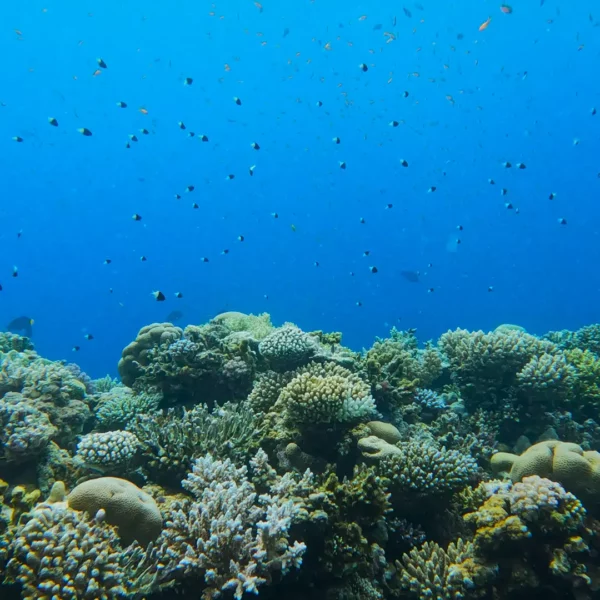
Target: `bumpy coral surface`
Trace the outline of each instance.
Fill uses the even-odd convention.
[[[135,435],[126,431],[114,431],[103,433],[93,433],[82,437],[77,446],[76,457],[80,459],[87,465],[110,469],[114,469],[123,466],[134,458],[138,451],[139,447],[139,441]]]
[[[272,332],[261,341],[259,347],[260,354],[265,358],[272,367],[281,370],[289,370],[306,363],[316,354],[319,348],[315,339],[308,334],[293,326],[288,325],[280,328]]]

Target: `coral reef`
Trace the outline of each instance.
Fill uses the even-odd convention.
[[[268,599],[377,600],[405,599],[442,600],[488,598],[507,600],[543,595],[568,600],[591,600],[598,595],[600,567],[600,325],[538,337],[516,326],[503,325],[488,333],[456,329],[420,346],[414,330],[393,332],[358,354],[343,346],[341,333],[307,332],[288,322],[276,328],[268,316],[231,312],[183,329],[166,322],[149,325],[125,349],[119,364],[120,382],[109,377],[93,381],[75,365],[41,359],[27,338],[0,333],[0,594],[34,600],[67,598],[161,600],[172,597],[241,600],[256,594]]]

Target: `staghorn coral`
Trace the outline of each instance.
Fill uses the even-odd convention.
[[[10,392],[0,398],[0,462],[15,463],[20,463],[34,460],[44,453],[50,441],[57,431],[50,421],[47,415],[28,403],[20,393]]]
[[[148,473],[154,480],[168,485],[177,486],[190,470],[194,460],[208,452],[219,458],[231,458],[243,460],[257,448],[264,433],[262,425],[253,411],[244,404],[237,405],[227,404],[210,411],[206,405],[197,405],[191,410],[177,411],[173,409],[158,415],[140,415],[130,423],[129,430],[137,436],[141,447],[141,458]]]
[[[429,387],[442,374],[442,362],[440,354],[433,346],[428,343],[424,349],[419,349],[414,331],[401,332],[394,328],[390,331],[390,337],[384,339],[378,338],[374,345],[365,354],[362,368],[372,386],[375,398],[384,406],[397,407],[411,402],[418,387]]]
[[[294,326],[287,325],[275,330],[264,338],[259,345],[259,350],[261,355],[268,363],[272,369],[279,371],[286,371],[308,363],[319,350],[319,345],[315,338]]]
[[[124,466],[132,460],[136,455],[139,449],[139,441],[134,434],[126,431],[111,431],[104,433],[93,433],[82,436],[77,446],[75,458],[80,460],[84,465],[99,468],[106,471],[113,470]]]
[[[297,425],[307,424],[352,423],[360,422],[376,415],[375,405],[368,386],[360,378],[344,368],[336,365],[311,363],[304,369],[297,372],[293,378],[282,390],[274,409],[282,412],[285,420]]]
[[[295,518],[299,515],[302,505],[299,499],[291,498],[276,493],[273,488],[267,493],[259,495],[247,476],[247,468],[238,468],[228,459],[222,462],[207,455],[196,460],[192,472],[182,484],[196,499],[174,504],[167,517],[160,553],[164,563],[172,565],[173,576],[201,576],[205,583],[202,597],[206,600],[220,596],[225,590],[231,590],[235,599],[240,600],[244,592],[257,593],[259,586],[270,581],[274,573],[282,576],[292,569],[300,567],[306,546],[299,542],[289,543],[289,530]]]
[[[105,377],[97,379],[92,380],[93,393],[97,394],[101,394],[109,392],[113,389],[118,387],[122,387],[122,383],[116,378],[112,378],[107,374]]]
[[[472,543],[459,538],[456,542],[451,542],[445,551],[436,542],[426,542],[419,548],[415,548],[403,556],[402,562],[398,561],[396,565],[399,572],[400,585],[420,600],[428,600],[432,598],[439,600],[448,600],[478,597],[485,592],[485,584],[492,579],[494,571],[476,559]]]
[[[95,414],[99,427],[104,430],[124,429],[129,422],[134,420],[139,415],[152,415],[157,413],[161,397],[157,394],[149,394],[142,391],[136,393],[132,390],[124,386],[117,386],[106,392],[102,393],[98,396]]]

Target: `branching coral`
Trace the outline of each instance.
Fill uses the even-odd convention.
[[[134,434],[126,431],[110,431],[112,432],[87,434],[81,438],[77,446],[76,458],[80,459],[84,465],[98,468],[108,471],[123,467],[133,459],[137,453],[139,448],[139,441]]]
[[[475,559],[473,543],[459,539],[451,544],[444,551],[439,545],[433,542],[425,542],[420,548],[411,550],[409,554],[405,554],[402,561],[397,563],[397,567],[400,573],[400,584],[421,600],[450,600],[481,596],[485,589],[483,585],[493,577],[493,571]]]
[[[131,422],[128,430],[136,435],[140,442],[141,457],[145,467],[154,480],[168,485],[177,486],[190,470],[194,460],[208,452],[219,458],[229,457],[242,460],[257,448],[263,434],[262,425],[253,411],[244,404],[238,405],[227,404],[211,411],[204,405],[197,405],[191,410],[176,411],[172,409],[161,415],[141,415]]]
[[[373,388],[376,399],[384,406],[396,407],[411,402],[418,387],[427,388],[442,374],[442,361],[439,352],[432,346],[428,344],[424,349],[419,349],[414,331],[401,332],[393,328],[389,338],[382,339],[378,338],[374,345],[365,353],[363,368]]]
[[[312,362],[306,369],[299,371],[281,392],[275,408],[283,412],[286,420],[298,424],[312,425],[333,423],[358,422],[369,419],[376,415],[375,404],[368,386],[359,377],[342,367],[330,364],[320,365]]]
[[[113,387],[110,391],[99,394],[95,414],[100,428],[107,430],[125,428],[129,422],[134,420],[139,415],[146,415],[150,416],[156,414],[161,399],[160,395],[146,393],[142,391],[135,393],[131,389],[124,386]]]
[[[39,457],[45,450],[57,430],[51,423],[47,415],[28,403],[20,393],[10,392],[0,399],[0,462],[25,462]]]
[[[319,345],[315,338],[294,326],[288,325],[275,330],[267,336],[260,342],[259,349],[261,355],[269,364],[274,369],[281,371],[289,370],[307,363],[319,351]]]
[[[196,460],[192,472],[182,485],[194,495],[195,501],[185,501],[175,506],[168,516],[160,552],[165,558],[164,562],[173,565],[174,575],[179,572],[186,576],[202,575],[205,585],[202,597],[207,600],[218,596],[226,590],[231,590],[235,599],[240,600],[244,592],[258,593],[258,587],[271,580],[273,573],[284,575],[290,570],[301,565],[306,546],[299,542],[289,543],[289,529],[301,510],[300,501],[271,492],[259,495],[249,480],[246,467],[237,468],[229,460],[219,461],[208,455]]]

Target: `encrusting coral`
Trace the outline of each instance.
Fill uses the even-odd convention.
[[[568,600],[595,598],[600,580],[600,344],[600,325],[538,337],[516,326],[501,326],[490,332],[454,330],[420,346],[414,330],[393,332],[358,354],[343,346],[341,333],[307,332],[288,322],[276,328],[268,316],[228,312],[200,325],[153,324],[143,328],[119,361],[120,382],[108,377],[93,381],[75,365],[41,359],[27,338],[0,333],[0,594],[19,594],[27,600],[96,599],[161,600],[169,587],[178,598],[243,599],[257,593],[266,599],[388,600],[392,598],[425,600],[514,599],[543,594]]]

